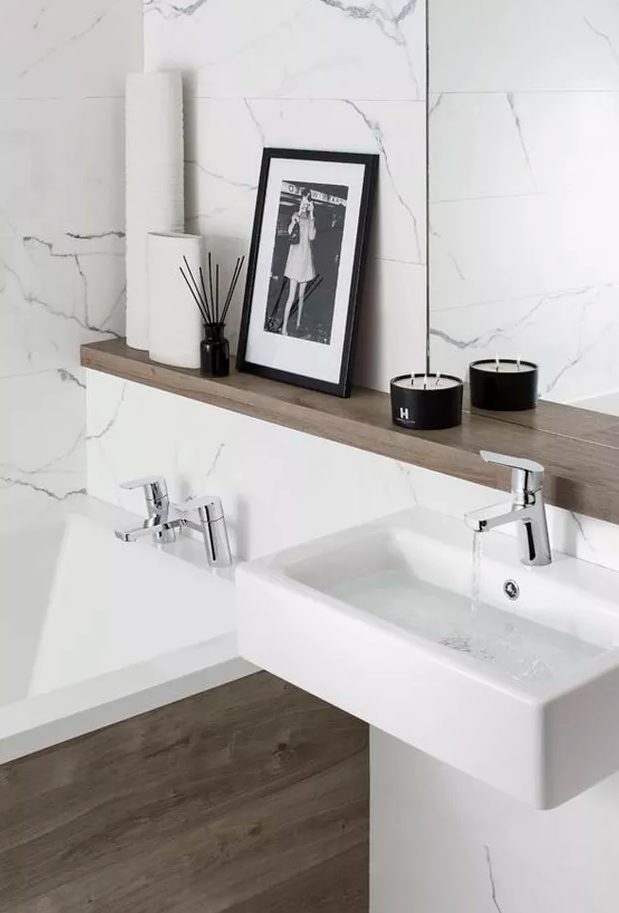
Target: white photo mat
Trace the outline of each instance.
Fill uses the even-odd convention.
[[[264,203],[245,355],[247,361],[296,375],[304,375],[330,383],[339,383],[350,302],[358,232],[363,229],[359,222],[366,166],[360,163],[296,159],[273,158],[270,163],[268,179]],[[265,317],[271,278],[271,270],[281,192],[283,182],[294,182],[300,184],[334,184],[347,186],[348,193],[336,288],[330,345],[318,344],[310,340],[277,334],[265,329]]]

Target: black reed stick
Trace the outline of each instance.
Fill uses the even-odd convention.
[[[183,259],[186,270],[179,266],[179,270],[199,310],[204,323],[223,327],[229,311],[240,275],[245,261],[245,255],[237,258],[231,279],[225,299],[220,297],[220,263],[215,263],[215,281],[213,289],[213,259],[210,251],[208,255],[209,284],[210,296],[207,292],[206,283],[202,266],[199,267],[199,284],[185,255]],[[223,300],[223,307],[219,306]]]
[[[214,322],[213,318],[213,314],[212,301],[209,306],[209,300],[207,295],[206,290],[203,272],[202,266],[200,266],[199,271],[200,278],[203,296],[205,301],[207,302],[207,310],[210,318],[209,322]]]
[[[195,295],[203,304],[202,312],[206,315],[206,322],[212,323],[213,321],[212,307],[209,306],[208,298],[206,296],[202,299],[200,290],[197,281],[185,256],[183,258],[189,275],[192,281],[194,292],[195,290]]]
[[[237,259],[231,282],[229,287],[224,306],[221,319],[222,324],[224,324],[233,298],[237,283],[241,273],[246,255],[243,256]]]
[[[237,258],[231,282],[224,302],[222,314],[222,323],[224,322],[229,308],[236,283],[238,269],[239,267],[240,258]]]
[[[199,296],[197,296],[188,278],[183,270],[182,266],[180,266],[179,270],[189,289],[200,312],[205,322],[208,322],[208,318],[201,299]]]
[[[208,253],[208,264],[209,282],[210,300],[212,304],[214,301],[213,293],[212,270],[212,258],[210,250]]]

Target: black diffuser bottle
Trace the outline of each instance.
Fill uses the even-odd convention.
[[[218,262],[213,270],[212,255],[208,252],[208,291],[202,267],[199,268],[199,281],[192,272],[187,259],[183,257],[185,269],[181,265],[179,269],[187,286],[193,297],[203,319],[204,337],[200,344],[200,373],[206,377],[227,377],[230,372],[230,356],[229,343],[225,336],[225,323],[244,261],[244,256],[237,258],[231,281],[222,306],[220,308],[220,270]]]
[[[224,377],[229,376],[230,366],[229,341],[224,336],[225,325],[220,323],[204,323],[204,337],[200,345],[200,371],[203,376]]]

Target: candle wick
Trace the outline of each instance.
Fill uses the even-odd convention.
[[[427,387],[427,375],[424,375],[424,389],[428,388]]]
[[[414,386],[415,376],[413,372],[411,375],[411,386]]]
[[[436,374],[435,386],[436,388],[439,384],[440,379],[441,377],[440,372]]]
[[[520,371],[521,365],[521,359],[519,356],[517,359],[517,371]]]

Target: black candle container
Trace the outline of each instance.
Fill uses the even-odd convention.
[[[469,368],[471,405],[475,408],[494,411],[521,411],[535,408],[538,396],[538,368],[534,363],[512,359],[489,360],[474,361]]]
[[[461,379],[448,375],[407,374],[393,378],[390,384],[392,419],[396,425],[413,430],[438,430],[461,425],[462,411],[463,383]]]
[[[204,327],[204,338],[200,344],[200,371],[203,376],[222,377],[228,376],[230,363],[228,341],[224,336],[224,325],[217,323],[206,323]]]

